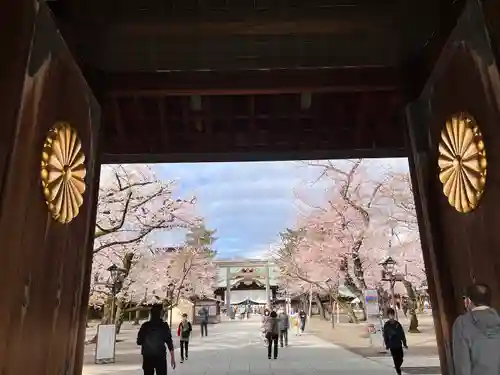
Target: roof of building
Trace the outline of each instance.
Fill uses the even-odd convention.
[[[217,273],[217,287],[227,287],[227,270],[229,269],[231,276],[231,286],[245,280],[245,279],[249,281],[254,280],[260,283],[265,283],[265,270],[266,264],[269,268],[269,280],[270,286],[276,286],[278,283],[278,278],[280,274],[280,271],[278,266],[270,262],[259,260],[261,261],[243,260],[232,260],[228,261],[216,261],[216,265],[218,266]]]

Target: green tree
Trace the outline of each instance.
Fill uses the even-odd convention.
[[[204,223],[202,223],[190,227],[186,235],[185,242],[187,246],[191,246],[199,249],[205,252],[209,255],[213,257],[216,255],[216,251],[212,248],[214,244],[217,239],[215,236],[216,230],[207,229]]]

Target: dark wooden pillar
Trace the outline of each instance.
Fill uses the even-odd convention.
[[[34,28],[36,11],[35,2],[31,0],[22,0],[16,1],[0,0],[0,44],[5,52],[10,51],[0,61],[0,117],[2,121],[0,128],[0,192],[2,191],[4,172],[9,154],[12,147],[17,114],[19,107],[25,72]],[[3,198],[0,194],[0,206]]]
[[[439,211],[436,205],[437,197],[433,188],[433,182],[436,176],[435,159],[435,152],[430,148],[427,137],[429,130],[428,125],[428,119],[425,113],[420,112],[417,104],[408,107],[407,116],[409,143],[411,151],[409,162],[417,214],[420,230],[420,237],[427,277],[429,294],[431,298],[436,337],[441,364],[442,374],[447,374],[452,367],[450,342],[451,338],[450,329],[453,323],[452,319],[456,316],[454,297],[454,285],[449,272],[449,267],[443,247],[439,223]]]
[[[78,335],[75,343],[74,358],[74,374],[79,375],[82,373],[84,358],[84,346],[86,335],[88,312],[88,307],[90,288],[90,277],[92,269],[93,249],[98,198],[101,166],[99,156],[96,157],[92,195],[89,201],[92,210],[88,218],[88,222],[87,226],[88,230],[86,242],[87,246],[87,252],[84,260],[82,260],[83,269],[81,282],[82,282],[79,298],[81,302],[81,307],[78,312]]]
[[[32,37],[35,22],[36,12],[35,2],[28,0],[22,0],[14,2],[6,0],[0,0],[0,44],[9,54],[0,60],[0,117],[2,121],[0,128],[0,215],[3,215],[4,207],[7,203],[4,192],[6,183],[6,175],[8,171],[9,156],[14,146],[17,117],[21,101],[21,97]],[[9,285],[8,272],[2,271],[0,275],[0,298],[4,301],[0,307],[0,335],[0,372],[3,368],[8,356],[7,350],[9,343],[9,328],[10,314],[5,297]],[[8,265],[6,258],[11,250],[2,245],[0,252],[0,263],[3,269]]]
[[[0,279],[0,374],[81,374],[82,327],[87,307],[86,303],[90,272],[95,212],[96,186],[98,179],[96,164],[98,127],[100,120],[100,108],[59,34],[45,2],[21,1],[12,2],[0,12],[0,38],[13,48],[0,63],[1,114],[7,116],[0,129],[0,236],[2,240],[0,255],[1,272]],[[86,176],[84,180],[86,187],[78,214],[72,221],[64,224],[55,220],[49,209],[42,186],[42,159],[50,153],[47,138],[51,129],[62,121],[77,133],[85,159]],[[72,137],[62,148],[67,152],[79,143]],[[4,25],[12,29],[4,32]],[[65,181],[72,178],[68,173]]]
[[[500,220],[500,197],[496,184],[500,175],[500,77],[486,28],[481,3],[476,0],[470,0],[445,46],[419,98],[408,107],[407,114],[411,154],[410,163],[415,193],[424,258],[428,274],[428,279],[443,374],[453,374],[451,342],[451,330],[455,318],[463,312],[463,289],[472,282],[485,282],[492,288],[494,296],[494,307],[500,308],[500,280],[497,275],[500,268],[500,235],[497,227]],[[443,185],[439,179],[440,170],[438,165],[439,147],[446,121],[458,113],[465,113],[476,121],[484,141],[488,166],[485,188],[478,207],[467,213],[459,212],[449,202],[443,191]]]

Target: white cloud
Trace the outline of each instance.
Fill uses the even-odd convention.
[[[197,195],[197,209],[206,219],[207,226],[218,230],[216,247],[222,257],[262,257],[269,252],[269,246],[277,241],[278,233],[288,227],[294,225],[297,213],[297,194],[312,204],[320,204],[323,199],[323,194],[328,182],[320,181],[312,185],[317,179],[322,169],[308,166],[306,162],[284,162],[203,163],[193,164],[159,164],[154,167],[161,178],[178,180],[179,195],[184,196]],[[407,170],[407,159],[390,160],[379,159],[368,162],[370,172],[376,175],[382,173],[388,168],[396,170]],[[164,233],[156,237],[158,242],[169,244],[176,241],[182,241],[182,236],[178,233]]]

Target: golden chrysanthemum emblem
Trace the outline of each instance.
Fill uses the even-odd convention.
[[[54,219],[62,223],[68,223],[74,219],[79,213],[79,209],[83,203],[83,196],[86,187],[84,179],[86,174],[85,161],[85,156],[82,150],[82,145],[77,133],[68,123],[57,123],[49,132],[45,142],[42,156],[41,175],[44,196],[49,209]]]
[[[443,185],[443,191],[449,202],[458,212],[467,213],[476,208],[483,193],[486,180],[487,164],[486,153],[483,138],[475,119],[470,115],[464,112],[451,116],[446,122],[445,127],[441,133],[441,141],[439,145],[439,157],[438,164],[440,169],[439,178]]]

